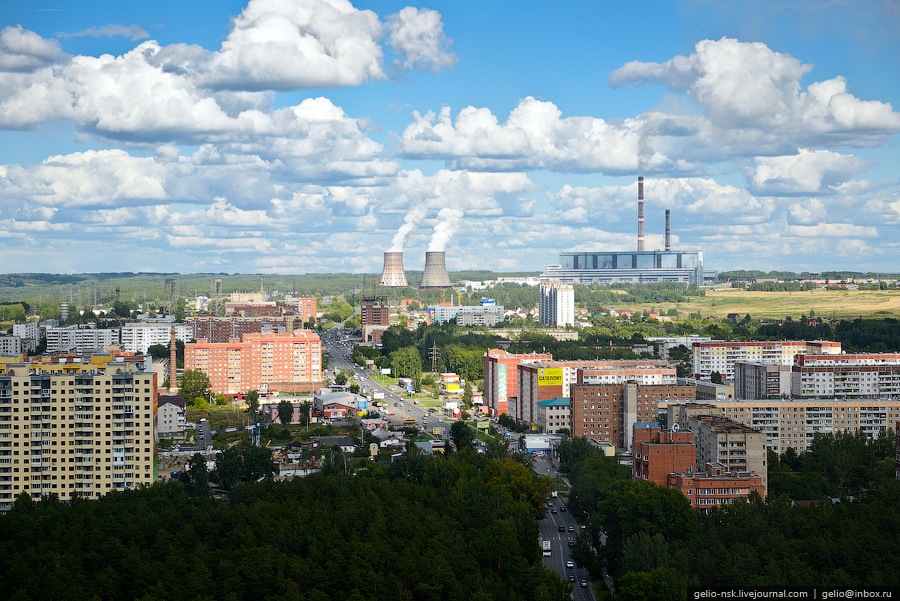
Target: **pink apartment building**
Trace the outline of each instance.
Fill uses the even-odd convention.
[[[307,392],[315,389],[321,382],[322,350],[320,338],[311,330],[294,330],[293,333],[253,333],[243,335],[241,342],[212,343],[202,340],[185,345],[185,369],[203,371],[209,378],[213,393],[232,394],[246,392],[253,389],[266,389],[273,391]]]

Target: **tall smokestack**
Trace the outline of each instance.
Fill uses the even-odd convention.
[[[643,183],[644,179],[643,176],[638,176],[638,235],[637,239],[638,247],[637,246],[638,253],[644,251],[644,192]]]
[[[384,253],[384,266],[379,285],[386,287],[407,287],[408,283],[405,274],[402,259],[402,252],[389,251]]]
[[[670,243],[670,210],[667,209],[665,212],[665,251],[668,252],[671,250]]]
[[[168,390],[171,392],[177,389],[177,370],[176,351],[177,347],[176,338],[176,326],[172,324],[170,336],[170,352],[169,375],[169,386]]]
[[[445,253],[436,251],[427,251],[423,278],[419,288],[446,288],[452,285],[446,268],[445,257]]]

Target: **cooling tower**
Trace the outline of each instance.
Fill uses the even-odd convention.
[[[402,259],[402,252],[393,252],[389,251],[384,253],[384,263],[383,270],[379,284],[380,286],[389,287],[407,287],[408,283],[405,274]]]
[[[442,288],[451,287],[450,279],[446,268],[444,252],[426,252],[426,261],[420,288]]]

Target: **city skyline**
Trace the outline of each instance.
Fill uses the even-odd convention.
[[[497,1],[489,9],[441,0],[416,8],[400,2],[295,1],[157,2],[146,5],[36,1],[0,9],[0,246],[7,260],[3,271],[81,272],[128,271],[278,273],[380,271],[384,251],[403,249],[406,269],[421,270],[426,250],[446,250],[448,269],[541,270],[565,251],[632,251],[637,239],[637,175],[645,176],[646,250],[663,248],[664,210],[672,211],[672,248],[703,251],[707,269],[896,271],[900,217],[897,140],[900,54],[896,40],[900,9],[894,2],[684,2],[615,6],[580,1],[551,9]]]

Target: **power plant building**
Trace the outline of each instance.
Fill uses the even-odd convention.
[[[657,283],[669,282],[702,285],[706,276],[703,267],[703,251],[657,251],[589,252],[563,252],[559,254],[559,264],[546,266],[545,276],[550,280],[574,284]],[[711,278],[715,278],[715,273],[710,273]]]

